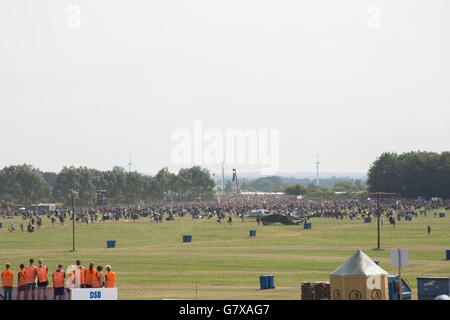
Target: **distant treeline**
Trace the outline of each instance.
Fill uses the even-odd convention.
[[[246,192],[284,192],[293,195],[306,195],[314,197],[323,196],[328,196],[333,195],[337,192],[350,193],[365,191],[367,186],[363,181],[357,179],[345,178],[336,178],[336,177],[320,179],[320,185],[316,186],[316,180],[310,179],[306,179],[286,178],[278,176],[269,176],[255,179],[243,179],[240,183],[240,190]],[[225,193],[232,193],[236,192],[236,187],[231,181],[227,181],[225,185]]]
[[[147,201],[172,200],[189,200],[211,198],[214,194],[215,182],[211,179],[209,171],[198,166],[179,170],[178,174],[170,173],[167,168],[163,168],[154,176],[143,175],[136,172],[126,172],[122,167],[115,167],[110,171],[102,171],[85,167],[64,167],[59,173],[49,172],[42,172],[33,166],[24,164],[6,167],[0,170],[0,204],[3,208],[21,204],[30,204],[40,202],[57,202],[70,205],[71,189],[79,192],[78,204],[82,206],[96,206],[96,190],[107,190],[108,204],[135,204]]]
[[[440,153],[430,152],[409,152],[400,154],[387,152],[380,155],[372,165],[368,173],[368,179],[369,191],[374,192],[388,192],[397,193],[400,197],[415,198],[419,196],[429,197],[440,197],[450,199],[450,151]]]

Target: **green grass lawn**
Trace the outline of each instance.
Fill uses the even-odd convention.
[[[355,221],[320,218],[311,219],[312,229],[304,231],[303,226],[258,226],[255,221],[242,222],[235,218],[231,226],[216,223],[215,219],[205,220],[193,220],[188,217],[171,222],[165,221],[161,224],[155,224],[146,219],[136,222],[112,222],[76,225],[76,252],[72,252],[72,225],[68,220],[63,227],[57,221],[53,227],[47,218],[43,217],[44,226],[34,233],[20,232],[21,219],[14,219],[18,231],[11,233],[6,230],[12,220],[0,219],[4,226],[0,230],[0,267],[9,261],[16,272],[20,263],[26,264],[31,256],[37,261],[41,257],[52,272],[60,262],[66,267],[79,259],[85,267],[90,262],[103,265],[110,264],[116,273],[120,299],[234,299],[300,299],[300,282],[309,281],[329,281],[328,275],[354,253],[357,249],[361,249],[372,258],[380,261],[380,266],[390,273],[397,274],[397,268],[390,266],[390,249],[400,247],[409,249],[409,266],[402,269],[402,273],[413,289],[413,299],[417,299],[417,276],[450,276],[450,261],[445,261],[445,249],[450,249],[450,211],[445,218],[435,218],[432,214],[409,221],[402,221],[394,227],[385,222],[381,230],[381,250],[376,250],[377,240],[376,221],[365,225],[362,220]],[[259,290],[259,277],[262,273],[275,275],[275,290]],[[106,240],[117,240],[117,248],[106,249]],[[191,243],[182,243],[182,234],[193,235]],[[249,229],[256,229],[256,237],[249,238]],[[430,224],[432,229],[431,236],[427,237],[426,228]]]

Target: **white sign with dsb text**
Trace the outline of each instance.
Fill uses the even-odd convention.
[[[117,288],[76,288],[71,290],[71,300],[118,300],[118,292]]]

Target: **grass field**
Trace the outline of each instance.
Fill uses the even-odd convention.
[[[215,219],[205,220],[193,220],[188,217],[171,222],[165,221],[161,224],[155,224],[146,219],[136,222],[111,222],[76,225],[76,252],[72,252],[72,224],[67,221],[64,227],[56,223],[52,228],[48,218],[43,218],[44,225],[34,233],[20,232],[19,226],[22,220],[18,218],[13,220],[19,230],[11,233],[6,230],[12,220],[0,219],[4,226],[0,230],[0,267],[9,261],[16,272],[20,263],[26,263],[31,256],[36,260],[42,258],[52,272],[60,262],[66,267],[79,258],[86,267],[91,260],[96,264],[110,264],[116,273],[120,299],[245,299],[300,299],[300,283],[306,281],[329,281],[328,274],[340,265],[359,248],[372,258],[380,261],[380,266],[390,273],[397,274],[397,268],[390,266],[390,249],[400,247],[409,249],[409,265],[401,271],[413,290],[413,299],[417,299],[416,276],[450,276],[450,261],[445,260],[445,249],[450,249],[450,211],[445,218],[435,218],[430,212],[427,217],[420,217],[412,221],[402,221],[394,227],[385,223],[381,230],[381,250],[376,250],[376,221],[365,225],[362,220],[355,221],[320,218],[312,218],[312,230],[304,230],[302,226],[259,226],[253,221],[242,222],[235,218],[231,226],[216,223]],[[262,273],[275,275],[275,289],[259,290],[259,277]],[[117,248],[106,249],[106,240],[117,240]],[[193,235],[191,243],[182,243],[182,234]],[[249,238],[249,229],[256,229],[256,237]],[[432,229],[430,238],[427,237],[426,228],[430,224]],[[196,297],[196,281],[198,288]]]

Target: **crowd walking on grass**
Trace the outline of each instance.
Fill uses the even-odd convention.
[[[321,217],[340,220],[347,219],[354,220],[377,216],[379,211],[382,219],[382,225],[386,221],[393,227],[400,221],[407,218],[411,220],[420,216],[426,216],[432,212],[435,218],[440,208],[450,209],[450,202],[446,201],[435,202],[423,200],[412,200],[393,198],[380,199],[379,204],[376,198],[360,197],[356,198],[327,200],[319,199],[308,199],[287,195],[239,195],[218,197],[214,199],[183,202],[164,202],[122,206],[118,205],[93,208],[76,208],[75,213],[75,223],[89,225],[108,222],[129,222],[148,221],[156,223],[161,223],[187,217],[194,219],[209,219],[214,218],[219,223],[226,220],[228,225],[232,224],[233,216],[244,222],[244,215],[249,211],[263,209],[270,213],[275,213],[308,218],[313,217]],[[59,220],[59,225],[63,226],[66,220],[73,221],[73,213],[71,208],[60,208],[49,212],[2,210],[0,216],[5,219],[16,217],[22,217],[23,221],[20,225],[20,231],[34,232],[40,229],[46,219],[49,225],[54,228]],[[16,231],[16,225],[12,222],[8,230],[12,232]]]
[[[116,287],[116,276],[109,264],[105,266],[106,273],[103,272],[103,265],[95,265],[92,261],[87,269],[82,265],[80,260],[76,260],[76,266],[67,275],[62,264],[58,264],[56,269],[50,273],[48,268],[42,259],[38,259],[38,265],[34,265],[34,259],[30,257],[28,265],[20,264],[16,278],[10,263],[6,263],[5,268],[1,274],[3,293],[0,297],[4,300],[12,300],[13,286],[16,281],[17,287],[16,300],[48,300],[48,291],[50,283],[49,279],[52,279],[53,293],[53,300],[64,300],[64,297],[70,288],[112,288]]]

